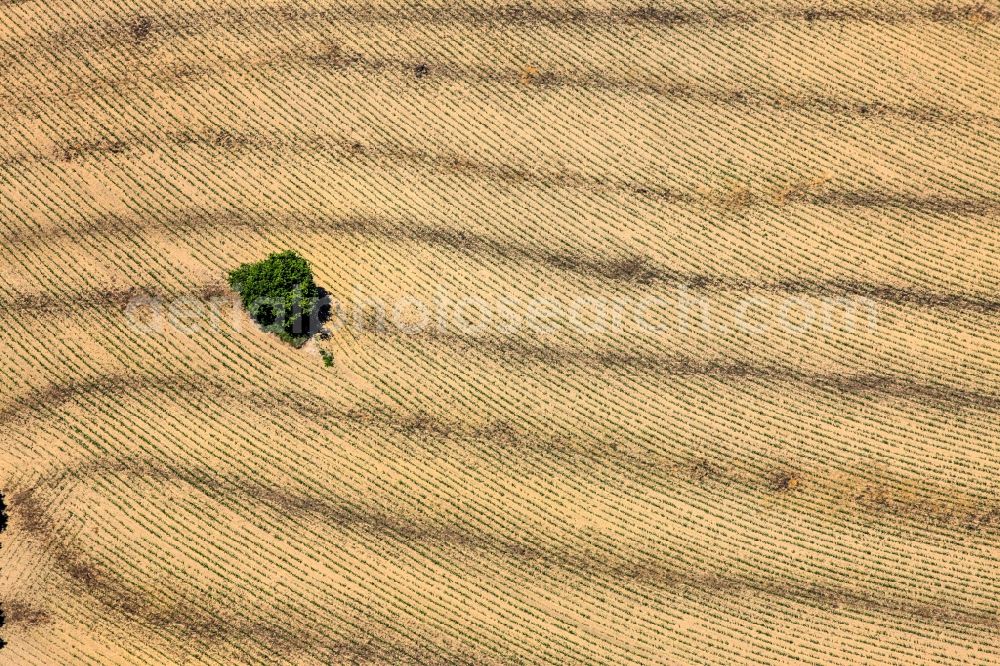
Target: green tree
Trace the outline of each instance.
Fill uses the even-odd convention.
[[[318,320],[321,292],[315,283],[309,263],[294,251],[289,250],[281,253],[272,253],[263,261],[243,265],[229,273],[228,280],[231,287],[240,295],[243,305],[252,317],[263,329],[277,334],[283,339],[297,345],[305,341],[313,331],[313,322]]]

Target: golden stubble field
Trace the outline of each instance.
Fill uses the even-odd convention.
[[[0,1],[0,487],[10,521],[0,540],[1,664],[345,663],[982,664],[1000,662],[1000,327],[1000,8],[995,4],[912,2],[541,3],[103,2]],[[304,255],[341,309],[320,337],[297,350],[258,330],[234,305],[224,277],[233,267],[289,247]]]

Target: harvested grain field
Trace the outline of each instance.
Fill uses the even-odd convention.
[[[986,664],[1000,661],[1000,4],[932,0],[732,0],[696,3],[325,0],[7,0],[0,2],[0,579],[2,664]],[[229,270],[288,248],[306,257],[333,304],[323,332],[297,349],[254,325],[225,281]]]

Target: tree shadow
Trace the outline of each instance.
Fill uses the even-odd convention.
[[[261,299],[251,304],[247,309],[254,322],[264,331],[276,334],[282,339],[299,348],[313,336],[318,334],[325,336],[324,324],[329,320],[332,309],[332,297],[325,288],[317,287],[317,294],[309,311],[304,312],[297,308],[288,313],[281,299]]]
[[[317,287],[318,295],[317,301],[310,319],[310,325],[309,329],[310,335],[324,333],[324,325],[329,321],[332,310],[332,297],[328,291],[322,287]]]
[[[325,332],[324,325],[329,320],[332,309],[332,298],[328,290],[322,287],[317,287],[317,297],[310,312],[292,313],[291,332],[291,342],[297,346],[301,346],[313,336],[318,334],[322,336]]]

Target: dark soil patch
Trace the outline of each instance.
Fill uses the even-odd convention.
[[[5,617],[6,621],[11,624],[18,624],[28,626],[35,626],[48,623],[52,621],[51,614],[46,610],[38,608],[17,600],[13,600],[6,603],[0,611],[0,618]]]
[[[798,477],[790,471],[783,469],[774,470],[770,475],[768,485],[774,492],[786,492],[795,489],[800,483]]]
[[[135,42],[140,43],[146,40],[150,35],[152,28],[152,20],[147,16],[140,16],[130,26],[129,31]]]

